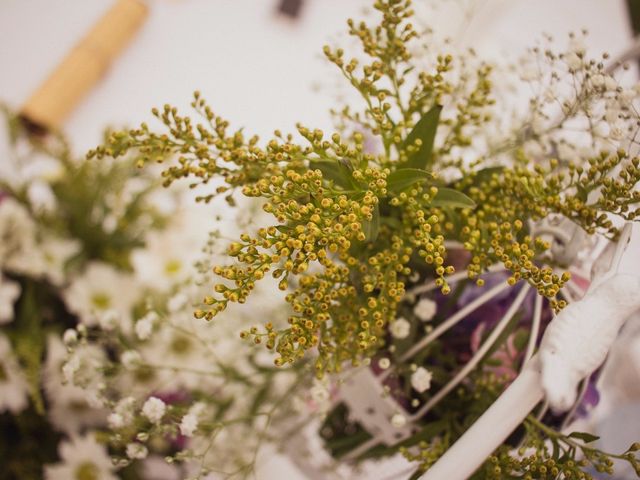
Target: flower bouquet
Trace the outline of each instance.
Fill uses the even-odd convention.
[[[179,474],[205,478],[244,476],[254,467],[258,447],[266,440],[281,445],[311,478],[339,476],[339,465],[351,466],[400,453],[412,463],[411,479],[429,471],[534,360],[545,330],[588,293],[597,253],[620,238],[619,222],[638,218],[640,160],[629,153],[636,145],[638,89],[625,87],[614,75],[607,57],[589,58],[581,35],[570,35],[568,48],[559,54],[549,45],[533,49],[514,69],[481,61],[473,51],[457,52],[447,43],[436,49],[436,36],[413,25],[410,0],[377,0],[375,24],[348,20],[349,32],[365,58],[351,57],[341,48],[325,47],[324,53],[361,97],[361,104],[335,108],[336,131],[330,134],[299,124],[295,134],[278,131],[267,142],[233,129],[196,92],[192,104],[197,121],[168,106],[152,111],[164,130],[147,126],[110,133],[104,144],[88,153],[87,167],[131,159],[145,171],[160,162],[165,186],[187,178],[198,202],[244,215],[257,203],[264,215],[252,211],[243,233],[226,242],[228,234],[218,232],[209,242],[195,272],[160,285],[156,282],[177,265],[163,260],[167,252],[192,253],[194,249],[146,237],[146,263],[132,286],[88,270],[77,282],[76,293],[86,291],[93,275],[97,284],[117,286],[135,297],[119,308],[129,295],[91,296],[92,306],[74,300],[72,284],[66,302],[81,324],[65,336],[68,349],[63,369],[67,380],[91,392],[108,417],[100,432],[121,472],[151,467],[159,454]],[[565,431],[576,415],[584,415],[598,398],[590,370],[569,405],[560,412],[541,402],[475,471],[472,478],[592,478],[594,472],[612,472],[614,460],[625,461],[640,473],[636,443],[625,452],[601,452],[590,433]],[[523,109],[508,100],[509,92],[524,96],[522,84],[534,92]],[[182,212],[169,215],[177,223],[175,239],[201,222],[187,225]],[[267,312],[263,303],[279,289],[285,304]],[[237,330],[252,347],[240,349],[229,337]],[[305,424],[318,431],[307,445]],[[93,320],[100,304],[110,314]],[[274,354],[268,365],[261,345]]]
[[[524,111],[514,108],[494,86],[496,76],[510,73],[477,59],[473,51],[455,55],[433,50],[434,37],[413,27],[411,1],[387,0],[373,3],[380,21],[374,25],[348,20],[349,30],[366,59],[350,58],[342,48],[325,47],[324,53],[362,98],[362,109],[350,105],[335,109],[337,132],[330,134],[298,124],[297,135],[277,131],[267,143],[231,128],[196,92],[192,105],[200,121],[183,116],[170,105],[152,113],[167,128],[163,134],[144,124],[139,128],[112,134],[107,143],[90,152],[89,158],[117,157],[134,151],[140,165],[174,159],[163,173],[166,185],[186,177],[206,192],[197,199],[208,203],[223,194],[231,205],[238,194],[259,199],[271,220],[255,231],[243,234],[227,248],[228,260],[212,270],[220,279],[195,311],[195,318],[217,322],[232,303],[245,304],[258,284],[271,276],[291,309],[288,315],[242,331],[240,336],[275,353],[275,366],[308,364],[317,378],[312,397],[332,403],[319,429],[326,450],[337,462],[350,463],[401,453],[417,464],[413,479],[426,472],[481,414],[495,401],[534,354],[547,324],[571,302],[581,299],[588,287],[595,250],[620,234],[613,217],[633,222],[638,216],[640,161],[628,153],[636,143],[638,90],[622,86],[606,65],[609,56],[591,60],[580,35],[571,34],[568,49],[558,54],[549,46],[533,49],[517,69],[520,80],[535,91]],[[475,478],[591,478],[589,471],[612,471],[612,458],[626,460],[638,469],[635,447],[618,455],[598,451],[589,434],[562,432],[573,418],[593,404],[596,393],[588,376],[569,411],[558,416],[542,403],[475,473]]]

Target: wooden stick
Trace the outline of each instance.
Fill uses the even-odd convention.
[[[21,115],[25,122],[36,131],[58,130],[63,122],[88,92],[104,75],[111,63],[124,49],[141,26],[148,14],[148,7],[140,0],[118,0],[74,48],[27,101],[21,110]]]

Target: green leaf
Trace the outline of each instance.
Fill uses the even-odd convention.
[[[425,169],[431,162],[433,147],[436,133],[442,109],[442,105],[436,105],[423,115],[403,142],[403,147],[406,148],[414,144],[417,139],[421,140],[421,147],[409,157],[406,166],[410,168],[416,168]]]
[[[586,443],[590,443],[595,441],[599,439],[600,437],[594,435],[586,432],[574,432],[570,434],[569,435],[570,438],[575,438],[581,440]]]
[[[438,192],[431,203],[432,206],[458,208],[474,208],[476,205],[473,200],[463,193],[453,189],[444,187],[438,187]]]
[[[379,233],[380,219],[380,215],[377,203],[374,208],[371,220],[364,220],[362,223],[363,232],[365,235],[365,241],[374,242],[377,238]]]
[[[433,178],[433,175],[425,170],[416,168],[402,168],[391,173],[387,178],[387,188],[394,191],[399,192],[412,185],[418,182]]]
[[[345,163],[338,161],[311,161],[309,165],[310,169],[314,170],[318,169],[322,172],[323,176],[326,180],[333,181],[336,186],[339,186],[345,189],[350,189],[354,187],[354,182],[352,176],[351,170]]]

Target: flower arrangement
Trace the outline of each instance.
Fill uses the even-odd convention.
[[[227,219],[218,218],[219,228],[208,235],[185,236],[183,232],[212,219],[208,212],[184,211],[184,196],[162,190],[155,174],[136,169],[132,158],[115,162],[85,162],[73,157],[63,138],[36,139],[28,135],[17,118],[7,111],[12,157],[6,159],[7,170],[0,176],[1,295],[0,338],[0,422],[4,433],[0,447],[8,478],[89,479],[184,477],[215,469],[244,475],[253,469],[258,447],[270,437],[265,429],[282,415],[273,408],[289,404],[286,394],[300,383],[299,368],[281,369],[270,367],[254,352],[245,350],[232,325],[213,326],[193,319],[191,305],[208,282],[209,263],[220,255],[220,238],[228,228],[239,229]],[[260,311],[277,315],[278,305],[262,297]],[[246,205],[246,216],[234,220],[245,228],[251,223],[252,205]],[[235,316],[238,324],[246,324],[256,311],[246,310]],[[166,463],[164,459],[176,458],[177,467]]]
[[[558,53],[550,45],[533,49],[516,69],[520,81],[535,92],[523,110],[508,102],[497,84],[513,72],[480,60],[474,53],[434,49],[435,35],[415,28],[410,0],[377,0],[377,24],[348,20],[349,32],[365,57],[351,57],[341,48],[325,47],[324,53],[361,97],[363,106],[335,108],[336,132],[329,134],[300,124],[295,135],[276,130],[267,142],[233,129],[196,92],[192,104],[197,121],[169,106],[152,112],[165,128],[159,132],[148,126],[108,133],[104,144],[88,153],[88,162],[68,165],[67,183],[52,192],[61,203],[58,216],[35,217],[38,227],[48,225],[79,244],[80,258],[66,263],[53,299],[25,301],[27,289],[13,276],[0,293],[17,304],[14,325],[21,325],[21,311],[39,305],[60,305],[67,320],[63,348],[50,345],[49,352],[59,351],[68,388],[79,388],[105,416],[95,429],[113,457],[113,463],[87,463],[70,453],[74,442],[84,441],[85,452],[107,451],[80,428],[60,450],[61,469],[83,479],[98,471],[125,477],[161,458],[182,476],[245,476],[251,471],[263,441],[286,445],[314,411],[320,419],[317,433],[335,463],[353,464],[400,453],[416,466],[412,478],[419,478],[504,391],[532,355],[548,322],[587,289],[595,239],[616,240],[619,232],[615,218],[633,222],[639,215],[640,160],[629,153],[637,142],[639,88],[626,88],[606,65],[608,58],[589,58],[580,35],[571,35],[568,50]],[[599,451],[588,432],[564,432],[571,419],[596,402],[592,376],[570,412],[558,415],[541,405],[485,463],[472,478],[592,478],[593,472],[612,472],[614,459],[627,462],[640,474],[637,443],[621,454]],[[181,233],[202,223],[187,224],[186,206],[151,219],[154,163],[168,165],[161,173],[165,186],[187,178],[203,210],[222,201],[242,215],[257,205],[262,209],[234,240],[218,228],[197,259]],[[99,217],[99,226],[82,224],[140,177],[123,217]],[[37,392],[40,365],[22,357],[30,383],[15,376],[16,362],[4,367],[14,385]],[[0,218],[9,205],[30,205],[30,191],[2,185],[10,196],[0,201]],[[104,197],[65,199],[73,191],[95,196],[93,189],[76,189],[86,175],[88,185],[104,184]],[[26,270],[9,257],[1,263],[6,276]],[[122,177],[109,173],[100,179],[122,179],[118,186],[95,178],[103,168],[123,171]],[[22,351],[18,341],[0,343],[4,350]],[[237,331],[249,343],[244,350],[234,343]],[[273,290],[281,290],[283,303],[273,305]],[[45,403],[35,395],[31,403],[43,412]],[[18,407],[7,407],[16,413],[27,404],[23,393]],[[262,345],[274,355],[268,363]],[[195,261],[196,271],[181,269]],[[158,231],[141,235],[152,224]],[[131,164],[144,168],[134,175]]]

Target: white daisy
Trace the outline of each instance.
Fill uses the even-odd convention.
[[[4,335],[0,334],[0,413],[7,411],[16,414],[26,408],[28,403],[28,385],[20,368],[17,360],[14,355],[10,344],[8,340]]]
[[[193,265],[201,255],[201,248],[206,239],[199,235],[194,235],[193,232],[201,232],[202,228],[193,228],[202,224],[202,217],[194,213],[181,212],[173,218],[177,219],[169,229],[158,232],[154,232],[147,236],[145,248],[136,250],[132,254],[132,262],[136,275],[142,283],[157,290],[166,291],[175,286],[187,282],[195,273]]]
[[[82,274],[75,278],[71,284],[63,293],[65,302],[71,311],[79,316],[81,321],[88,326],[100,325],[102,319],[106,316],[118,315],[121,328],[126,331],[130,330],[131,316],[131,309],[137,298],[136,294],[139,289],[135,288],[132,279],[128,274],[119,271],[109,265],[98,262],[92,262]]]
[[[59,446],[59,453],[62,461],[56,464],[45,466],[45,480],[117,480],[111,460],[105,447],[97,442],[93,434],[90,432],[82,437],[74,436],[68,441],[63,441]]]

